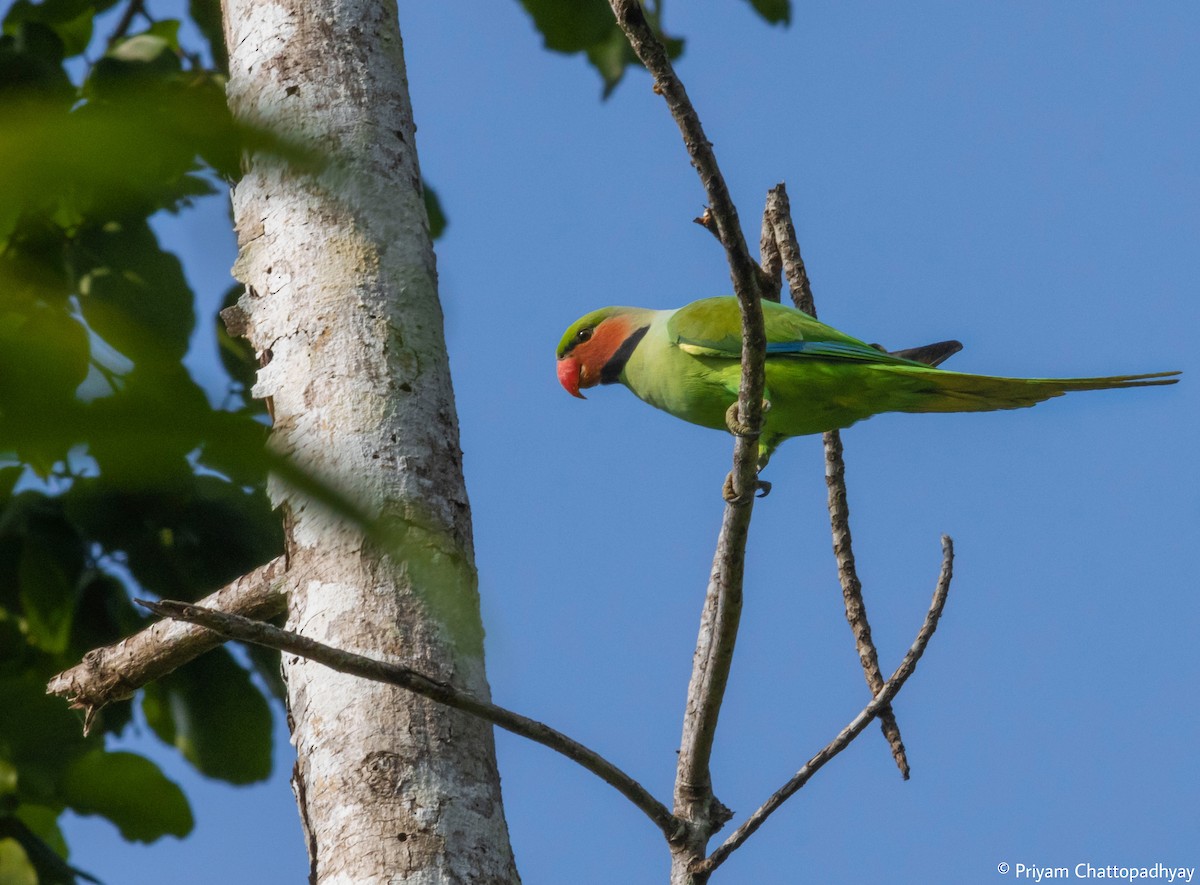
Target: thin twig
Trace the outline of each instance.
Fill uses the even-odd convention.
[[[843,450],[839,431],[833,430],[823,434],[826,468],[826,478],[833,547],[843,594],[846,617],[853,633],[863,672],[872,695],[879,695],[884,683],[866,612],[861,583],[857,575],[850,526],[850,517],[845,484]],[[882,731],[888,742],[903,779],[910,779],[910,770],[903,742],[895,715],[889,704],[881,709],[879,716]]]
[[[704,875],[710,873],[723,862],[789,798],[793,795],[823,766],[848,746],[859,733],[889,705],[914,671],[936,629],[947,599],[952,577],[953,563],[953,545],[949,536],[942,536],[943,560],[934,595],[923,624],[912,645],[899,666],[868,705],[830,742],[814,756],[739,827],[705,860],[693,868],[693,872]]]
[[[872,695],[878,695],[884,683],[866,612],[861,582],[857,575],[851,535],[842,443],[838,429],[823,433],[826,479],[833,546],[847,619],[853,633],[863,672]],[[769,224],[795,306],[815,318],[817,314],[811,286],[802,257],[791,215],[790,204],[785,185],[780,183],[769,191],[763,229]],[[910,770],[898,723],[890,706],[884,706],[879,715],[882,730],[903,778],[909,779]]]
[[[109,48],[126,35],[137,15],[144,12],[144,0],[130,0],[107,42]]]
[[[765,357],[765,338],[761,310],[757,309],[759,269],[751,256],[741,229],[738,214],[701,123],[681,81],[675,73],[665,48],[647,21],[638,0],[609,0],[617,20],[639,59],[654,78],[654,91],[663,96],[680,131],[693,166],[697,170],[708,200],[708,215],[726,254],[734,290],[742,309],[744,338],[739,412],[742,423],[754,427],[760,426],[763,384],[762,367]],[[741,478],[752,480],[752,472],[746,472]]]
[[[88,731],[97,712],[107,704],[130,697],[139,689],[221,644],[213,633],[190,625],[171,622],[158,622],[111,646],[95,649],[87,653],[78,665],[53,677],[46,688],[49,694],[67,697],[73,708],[85,710],[84,733]],[[200,601],[205,607],[257,618],[269,618],[283,612],[286,602],[286,586],[297,577],[289,572],[282,556],[255,569]]]
[[[763,217],[760,236],[760,256],[762,273],[760,286],[763,299],[780,303],[780,292],[782,284],[782,270],[783,264],[774,228],[770,191]]]
[[[752,431],[737,436],[728,498],[707,592],[689,689],[676,779],[675,812],[693,826],[693,847],[702,850],[708,836],[727,820],[728,812],[713,799],[710,772],[711,750],[734,648],[740,611],[746,539],[756,486],[758,451],[755,429],[761,427],[764,384],[765,334],[758,289],[761,271],[750,256],[735,208],[700,120],[671,64],[665,49],[654,33],[636,0],[609,0],[617,20],[639,59],[654,78],[654,92],[663,96],[679,128],[692,163],[699,175],[708,199],[708,215],[727,256],[734,290],[741,308],[743,332],[742,369],[738,402],[738,422]]]
[[[769,191],[764,216],[764,229],[770,223],[774,241],[796,307],[816,318],[816,313],[811,286],[800,250],[792,218],[789,200],[784,183],[779,183]]]
[[[670,841],[679,839],[684,825],[634,779],[592,750],[545,724],[477,698],[468,693],[403,666],[370,658],[331,647],[293,632],[280,629],[269,624],[201,606],[173,601],[154,602],[134,600],[158,615],[199,625],[224,638],[252,643],[303,657],[343,673],[393,685],[464,712],[547,747],[576,762],[617,789],[647,815]]]

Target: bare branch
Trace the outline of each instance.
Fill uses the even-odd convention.
[[[816,318],[816,313],[811,286],[800,250],[790,208],[790,203],[784,183],[780,183],[769,191],[764,216],[764,233],[769,222],[783,271],[788,281],[794,304],[800,310]]]
[[[742,824],[705,860],[693,868],[693,872],[700,875],[708,875],[722,863],[789,798],[793,795],[823,766],[849,745],[883,709],[887,708],[914,671],[936,629],[947,599],[952,577],[954,554],[952,540],[947,536],[942,536],[943,559],[933,598],[923,624],[912,645],[899,666],[868,705],[831,741],[805,763],[803,767]]]
[[[595,752],[545,724],[485,701],[443,682],[438,681],[409,668],[334,648],[293,632],[280,629],[264,622],[202,606],[173,601],[152,602],[135,600],[161,617],[189,622],[224,639],[254,643],[314,661],[339,672],[396,686],[471,715],[547,747],[576,762],[614,787],[646,814],[671,842],[679,839],[685,826],[635,780]]]
[[[758,292],[768,280],[749,254],[735,208],[698,117],[662,46],[649,26],[636,0],[610,0],[615,16],[635,52],[655,79],[654,91],[666,99],[709,200],[702,224],[717,235],[724,248],[742,315],[742,350],[740,387],[736,410],[730,410],[730,428],[737,435],[733,468],[727,481],[727,500],[705,600],[688,693],[675,788],[675,814],[689,826],[686,841],[675,846],[672,881],[688,881],[687,867],[703,856],[708,839],[731,815],[713,796],[710,768],[712,745],[730,669],[741,610],[745,547],[757,481],[758,433],[762,425],[766,338]]]
[[[823,434],[826,468],[826,478],[833,545],[844,602],[847,620],[853,632],[862,669],[872,695],[879,695],[884,683],[866,612],[861,583],[857,575],[851,535],[849,511],[844,473],[843,450],[839,431],[833,430]],[[891,748],[892,754],[905,781],[911,775],[903,742],[895,715],[889,704],[880,709],[879,717],[883,733]]]
[[[712,796],[710,765],[712,743],[732,659],[741,608],[745,545],[757,482],[758,430],[762,426],[765,350],[765,332],[759,297],[761,271],[749,254],[737,212],[697,114],[662,45],[654,33],[636,0],[610,0],[616,19],[642,63],[655,79],[654,91],[665,98],[708,198],[705,226],[714,229],[725,251],[742,316],[743,334],[742,367],[737,413],[737,438],[724,515],[707,592],[689,689],[676,781],[675,812],[692,826],[690,850],[702,851],[708,837],[728,819],[728,813]]]
[[[709,765],[719,714],[732,662],[742,607],[745,548],[749,525],[748,509],[730,503],[725,508],[705,598],[687,697],[675,788],[675,813],[712,832],[718,830],[732,815],[714,798]]]
[[[763,217],[760,236],[760,255],[762,276],[761,291],[763,299],[780,302],[783,263],[775,233],[772,212],[772,205],[770,195],[773,191],[768,193],[768,199]]]
[[[66,697],[74,708],[85,710],[84,731],[89,731],[95,715],[106,704],[128,698],[144,685],[167,674],[222,643],[211,631],[181,623],[159,622],[111,646],[95,649],[87,653],[80,664],[53,677],[47,687],[47,693]],[[269,618],[284,611],[286,598],[285,587],[295,576],[288,573],[284,557],[278,557],[241,577],[200,601],[205,607],[260,618]]]
[[[829,508],[834,553],[843,594],[846,616],[852,630],[866,681],[873,696],[880,692],[884,683],[871,633],[852,546],[842,444],[838,429],[823,433]],[[769,192],[764,217],[764,240],[769,225],[795,307],[816,318],[815,302],[791,216],[790,203],[784,183],[779,183]],[[911,774],[896,717],[889,705],[879,713],[882,730],[903,778],[907,780]]]

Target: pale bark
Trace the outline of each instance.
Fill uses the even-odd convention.
[[[53,677],[48,684],[48,693],[66,697],[74,708],[84,710],[84,734],[88,733],[96,715],[105,705],[132,697],[137,690],[219,645],[220,638],[208,631],[191,625],[161,620],[113,645],[90,650],[79,664]],[[284,557],[278,557],[241,577],[199,601],[200,605],[254,618],[271,618],[283,611],[285,602],[284,586],[295,577],[287,573]]]
[[[289,597],[289,628],[338,648],[406,665],[487,700],[470,522],[431,246],[422,198],[396,5],[385,0],[224,0],[230,103],[239,117],[311,148],[323,159],[315,170],[255,156],[233,197],[241,254],[234,272],[248,290],[230,316],[263,358],[254,395],[272,398],[275,425],[271,444],[385,521],[388,555],[355,530],[278,482],[271,485],[272,500],[284,511],[291,568],[305,576]],[[307,836],[314,882],[496,883],[517,881],[501,801],[490,725],[392,686],[341,674],[286,654],[289,712],[298,759],[294,783]]]

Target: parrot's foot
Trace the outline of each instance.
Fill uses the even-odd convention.
[[[736,401],[727,409],[725,417],[726,426],[733,435],[753,439],[761,435],[761,427],[756,429],[740,421],[738,404]],[[762,402],[762,410],[764,415],[771,409],[771,402],[765,398]]]
[[[743,504],[748,502],[747,496],[737,496],[733,484],[733,475],[731,471],[727,476],[724,484],[722,493],[724,500],[732,504]],[[773,485],[769,482],[756,479],[753,487],[754,497],[765,498],[770,492]]]

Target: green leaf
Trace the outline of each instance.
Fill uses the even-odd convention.
[[[24,474],[24,466],[19,464],[0,467],[0,501],[6,500],[10,498],[16,484]]]
[[[16,0],[4,20],[4,32],[14,33],[21,22],[36,22],[52,28],[62,41],[65,56],[70,57],[84,53],[91,39],[95,12],[91,0],[45,0],[36,4],[26,0]]]
[[[125,38],[117,42],[107,53],[107,57],[125,62],[149,64],[159,61],[162,57],[168,55],[173,56],[176,49],[172,44],[173,38],[177,35],[178,23],[175,22],[174,32],[166,35],[157,33],[152,29],[140,34]],[[165,70],[177,70],[176,65],[170,64]]]
[[[30,656],[30,647],[27,642],[24,630],[5,609],[0,608],[0,672],[12,673],[26,665]],[[4,780],[5,774],[0,766],[0,796],[5,792]]]
[[[791,18],[791,0],[747,0],[756,11],[768,22],[772,24],[790,24]]]
[[[92,67],[83,87],[84,97],[105,100],[119,99],[127,91],[161,86],[170,75],[179,73],[182,69],[181,59],[172,43],[173,36],[169,32],[165,35],[148,31],[119,40]]]
[[[616,23],[607,0],[521,0],[541,34],[546,48],[565,53],[583,52],[604,80],[603,97],[608,98],[622,78],[626,67],[639,63],[624,34]],[[643,10],[647,21],[663,43],[670,58],[674,59],[682,53],[684,40],[668,37],[661,27],[661,2]],[[791,0],[749,0],[767,5],[786,4]]]
[[[57,822],[61,809],[24,803],[14,813],[14,822],[18,825],[14,834],[12,827],[8,832],[21,843],[38,874],[39,885],[76,885],[79,879],[99,884],[98,879],[72,867],[66,861],[69,853],[66,842]],[[5,881],[0,874],[0,883]],[[22,825],[25,832],[19,832]]]
[[[57,798],[56,787],[64,767],[98,741],[83,737],[79,716],[70,711],[62,700],[46,694],[45,675],[41,671],[31,670],[0,679],[0,753],[16,769],[18,776],[18,792],[22,800],[53,804]]]
[[[101,472],[100,483],[110,492],[129,496],[126,500],[113,499],[125,512],[110,515],[119,521],[112,529],[129,528],[128,540],[151,539],[156,549],[162,546],[151,537],[179,519],[191,519],[187,513],[189,489],[195,482],[190,456],[204,443],[204,428],[212,413],[203,393],[179,363],[156,364],[149,360],[146,367],[139,366],[121,378],[122,387],[119,394],[95,400],[82,409],[79,430]],[[98,539],[113,537],[108,526],[92,521],[88,523]],[[161,586],[148,582],[135,572],[135,577],[159,593],[176,592],[179,585]],[[159,514],[139,513],[138,507],[157,506]],[[126,541],[109,545],[109,549],[131,549]],[[185,587],[205,580],[199,573]]]
[[[49,403],[74,398],[74,392],[87,375],[90,350],[86,329],[68,313],[66,305],[54,307],[44,304],[32,304],[27,308],[9,303],[0,294],[0,304],[11,308],[0,317],[0,408],[7,421],[36,419]]]
[[[74,392],[86,373],[89,345],[85,329],[61,308],[38,305],[26,314],[18,309],[5,314],[0,307],[0,447],[15,451],[22,461],[43,477],[47,476],[55,463],[65,459],[69,445],[62,431],[69,430],[78,405]]]
[[[6,796],[16,792],[18,784],[18,773],[16,768],[10,763],[0,757],[0,797]]]
[[[16,839],[12,838],[0,839],[0,883],[7,885],[39,885],[39,878],[24,849]]]
[[[180,21],[176,19],[161,19],[150,24],[144,34],[165,40],[172,52],[179,53],[181,49],[179,38]]]
[[[611,9],[605,0],[522,0],[522,4],[533,19],[535,25],[542,34],[545,47],[551,50],[567,53],[586,51],[594,45],[608,39],[610,32],[617,27]]]
[[[27,542],[21,554],[19,572],[22,601],[30,638],[38,646],[49,653],[61,653],[66,648],[72,625],[77,597],[77,575],[69,573],[70,566],[57,560],[46,547],[35,542]]]
[[[77,263],[85,270],[79,282],[81,310],[90,327],[116,349],[136,362],[148,358],[157,363],[177,363],[186,352],[194,325],[193,294],[185,278],[178,258],[162,249],[149,226],[142,218],[87,228],[78,235],[76,247]]]
[[[270,709],[264,697],[251,681],[249,673],[235,662],[227,650],[220,648],[208,653],[162,680],[159,692],[147,692],[143,707],[149,723],[160,738],[176,747],[204,774],[236,784],[250,783],[268,778],[271,769],[272,721]]]
[[[436,192],[427,182],[422,181],[424,202],[429,226],[430,237],[435,240],[441,237],[448,225],[448,221],[444,213]]]
[[[154,841],[165,835],[185,836],[192,830],[194,822],[186,797],[177,785],[166,778],[153,762],[137,754],[96,750],[75,759],[67,768],[61,782],[61,795],[77,813],[101,815],[114,823],[127,840],[144,842]]]
[[[175,746],[177,733],[174,716],[171,707],[171,696],[163,680],[157,680],[145,686],[140,694],[141,709],[151,730],[165,743]]]
[[[35,882],[39,885],[76,885],[79,876],[94,883],[98,880],[69,866],[65,860],[66,846],[55,822],[55,814],[51,809],[33,806],[22,806],[15,815],[0,815],[0,847],[7,843],[14,843],[20,847],[26,863],[35,871]],[[0,883],[8,884],[11,880],[5,876],[14,875],[11,856],[6,860],[0,856]],[[20,875],[21,868],[18,863],[16,875]],[[6,863],[11,864],[6,872]]]
[[[58,106],[64,107],[74,98],[75,88],[60,64],[66,51],[62,39],[50,26],[35,22],[19,22],[11,32],[0,36],[0,101],[11,103],[25,103],[40,99],[48,99]]]
[[[605,40],[598,42],[587,49],[587,58],[600,74],[604,82],[603,97],[607,99],[623,77],[626,66],[634,62],[636,58],[624,35],[618,27]]]
[[[28,803],[24,803],[15,811],[15,816],[27,826],[29,830],[61,857],[66,857],[68,852],[66,841],[57,823],[59,811],[50,807]]]
[[[168,462],[175,443],[197,447],[203,438],[184,434],[175,439],[147,441],[117,437],[110,441],[112,449],[95,447],[103,476],[78,480],[66,505],[71,519],[85,534],[110,550],[124,550],[127,568],[142,586],[170,598],[197,599],[282,552],[282,529],[262,490],[248,489],[215,476],[194,476],[190,462],[178,457],[173,476]],[[154,483],[140,484],[137,476],[125,477],[125,471],[133,470],[140,460],[144,473],[157,477]],[[115,462],[122,438],[130,455],[128,461]],[[257,437],[263,428],[255,426]]]
[[[4,514],[3,529],[5,535],[14,535],[20,538],[20,551],[6,543],[2,549],[17,559],[16,575],[19,588],[17,598],[27,629],[27,641],[47,652],[59,653],[65,650],[72,625],[87,547],[72,525],[64,518],[60,499],[48,497],[32,490],[13,499]]]

